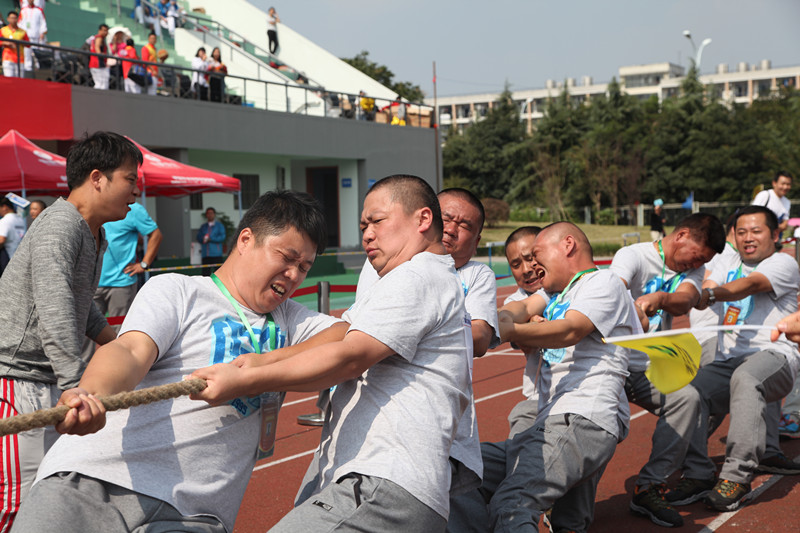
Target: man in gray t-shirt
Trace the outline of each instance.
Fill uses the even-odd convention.
[[[60,198],[38,217],[20,243],[0,281],[0,387],[3,418],[55,406],[62,391],[76,386],[87,364],[79,357],[83,340],[88,337],[101,344],[111,341],[116,335],[92,301],[100,276],[103,254],[106,244],[102,223],[124,218],[139,192],[137,188],[137,167],[142,161],[141,151],[124,137],[108,132],[98,132],[75,144],[68,154],[66,168],[69,196],[65,199]],[[2,437],[0,448],[6,452],[0,465],[3,482],[0,494],[5,504],[0,511],[0,532],[11,526],[21,500],[25,498],[42,457],[58,436],[52,426]]]
[[[681,220],[670,235],[655,242],[636,244],[622,248],[614,256],[610,270],[619,276],[629,289],[640,312],[649,317],[649,332],[671,329],[673,315],[687,314],[698,299],[704,274],[704,265],[716,254],[723,251],[725,239],[724,229],[720,221],[712,215],[696,213]],[[658,425],[666,426],[670,431],[659,439],[654,437],[650,457],[639,473],[633,498],[630,504],[632,511],[650,518],[654,523],[664,526],[679,526],[684,523],[680,514],[664,500],[664,489],[667,477],[678,465],[674,464],[675,458],[665,453],[665,449],[681,450],[677,455],[688,457],[683,473],[694,479],[702,468],[696,465],[705,461],[699,450],[686,451],[694,425],[693,418],[674,415],[679,406],[675,405],[670,395],[664,395],[653,386],[645,375],[649,358],[643,353],[635,350],[631,352],[630,373],[626,381],[626,393],[629,400],[659,417]]]
[[[511,302],[499,311],[501,337],[505,340],[543,348],[540,368],[539,413],[533,426],[501,443],[483,443],[484,479],[481,488],[450,499],[454,510],[447,531],[505,530],[514,525],[535,526],[546,509],[553,508],[551,523],[554,529],[584,530],[591,524],[596,486],[619,441],[627,435],[629,412],[624,397],[624,381],[627,371],[629,350],[603,342],[603,337],[631,334],[637,321],[627,290],[616,276],[607,271],[599,271],[593,263],[590,245],[584,233],[572,223],[560,222],[543,229],[534,242],[535,269],[544,289],[520,302]]]
[[[231,532],[256,458],[272,453],[278,412],[283,396],[279,391],[239,396],[212,407],[184,397],[107,414],[94,396],[176,382],[193,371],[217,362],[248,366],[280,360],[292,351],[343,338],[346,327],[335,318],[312,312],[288,298],[300,284],[326,241],[324,215],[316,202],[304,193],[277,191],[261,196],[242,219],[233,251],[212,278],[174,274],[153,277],[140,291],[123,323],[119,338],[97,350],[78,387],[64,393],[60,402],[73,407],[58,430],[82,434],[103,429],[89,436],[63,435],[45,457],[29,497],[21,509],[15,530],[33,532],[52,530],[55,524],[67,532],[145,530],[170,521],[170,530]]]
[[[274,526],[273,532],[322,531],[338,528],[365,531],[444,532],[449,511],[450,453],[459,421],[470,402],[469,364],[464,356],[470,337],[462,287],[453,262],[442,244],[442,221],[438,200],[429,185],[419,178],[400,175],[379,180],[367,193],[361,218],[362,242],[365,252],[380,278],[342,317],[352,325],[343,340],[303,352],[273,364],[245,369],[229,365],[216,365],[193,374],[209,379],[209,387],[197,396],[214,402],[247,392],[267,390],[315,391],[337,385],[330,399],[323,428],[316,491]]]

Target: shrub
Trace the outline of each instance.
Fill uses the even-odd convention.
[[[599,211],[596,216],[596,223],[603,225],[614,225],[616,221],[615,220],[615,212],[613,208],[606,208]]]
[[[486,217],[485,224],[490,227],[497,225],[500,222],[504,222],[509,220],[510,209],[508,203],[502,200],[493,198],[486,198],[481,200],[484,207]]]

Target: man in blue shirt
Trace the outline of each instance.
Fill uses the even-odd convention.
[[[222,223],[216,220],[216,210],[212,207],[208,207],[205,214],[207,221],[201,225],[197,235],[197,240],[202,246],[201,250],[202,256],[202,265],[223,263],[223,246],[226,236],[225,228]],[[208,276],[211,274],[211,268],[204,268],[201,275]]]
[[[94,296],[94,302],[100,312],[111,317],[126,315],[138,290],[138,275],[148,270],[155,259],[162,240],[162,233],[143,206],[138,203],[133,203],[124,219],[104,224],[104,228],[108,246],[103,258],[102,271],[98,287]],[[136,252],[139,234],[147,237],[146,252],[141,262],[136,262]]]

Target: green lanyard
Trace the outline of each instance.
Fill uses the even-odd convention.
[[[212,273],[211,278],[223,294],[231,303],[245,327],[251,339],[255,353],[262,353],[259,341],[238,302],[232,296],[229,291],[217,276],[216,273]],[[269,351],[275,350],[276,338],[276,326],[269,312],[267,315],[267,323],[269,334]]]
[[[683,279],[683,273],[678,273],[671,279],[668,284],[665,278],[666,270],[666,262],[661,240],[658,241],[658,248],[660,257],[662,260],[662,274],[661,278],[662,288],[664,292],[671,293],[675,291],[677,287]]]
[[[545,316],[548,320],[552,320],[552,315],[555,309],[561,302],[564,296],[569,290],[573,284],[586,274],[598,270],[596,266],[582,271],[575,274],[564,290],[555,298],[549,303],[545,311]]]

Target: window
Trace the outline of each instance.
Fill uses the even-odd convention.
[[[255,174],[233,174],[234,177],[240,180],[241,184],[241,189],[242,209],[248,209],[253,205],[260,195],[259,188],[259,175]],[[239,196],[234,196],[234,209],[240,209],[239,200]]]
[[[195,193],[190,195],[190,209],[195,210],[203,210],[203,202],[202,193]]]

